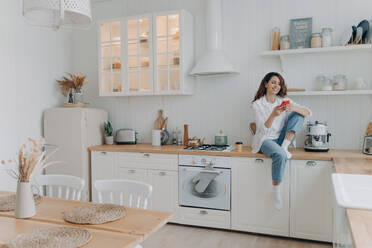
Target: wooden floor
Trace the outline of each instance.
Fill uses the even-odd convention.
[[[333,247],[329,244],[297,240],[284,238],[252,234],[239,232],[225,231],[213,229],[201,228],[170,224],[168,224],[159,230],[142,243],[144,248],[222,248],[329,248]]]

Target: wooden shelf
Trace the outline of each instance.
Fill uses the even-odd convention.
[[[295,49],[283,50],[267,51],[261,52],[260,56],[272,57],[288,55],[312,54],[321,53],[341,52],[365,50],[367,52],[372,52],[372,44],[364,44],[360,45],[338,46],[327,47],[323,48],[313,48]]]
[[[292,92],[288,92],[286,93],[290,96],[310,96],[333,95],[372,95],[372,90],[346,90],[342,91],[306,91]]]

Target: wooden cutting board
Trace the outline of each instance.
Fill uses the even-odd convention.
[[[371,136],[372,134],[372,122],[369,122],[365,135],[366,136]]]

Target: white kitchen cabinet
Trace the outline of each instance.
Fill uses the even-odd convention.
[[[145,15],[132,16],[126,18],[125,37],[124,35],[126,41],[124,45],[125,49],[125,74],[126,76],[124,82],[126,95],[148,95],[153,93],[153,52],[152,29],[152,14],[143,14]]]
[[[149,203],[149,208],[154,210],[169,211],[174,213],[174,216],[171,221],[176,221],[178,217],[178,208],[179,210],[178,201],[178,173],[175,171],[153,170],[148,170],[148,182],[153,186],[153,190],[152,197]]]
[[[98,60],[99,74],[99,96],[116,96],[124,94],[123,87],[123,74],[124,70],[122,69],[123,53],[122,49],[123,45],[122,40],[123,29],[122,31],[123,22],[123,18],[119,18],[101,22],[99,22],[98,35],[98,54],[99,62]]]
[[[115,153],[113,152],[99,151],[92,151],[91,154],[91,183],[92,201],[97,202],[98,202],[98,198],[97,193],[94,187],[94,183],[96,180],[107,179],[115,179],[114,158]]]
[[[289,168],[287,167],[283,176],[283,180],[281,186],[281,194],[283,202],[283,207],[279,212],[274,206],[272,181],[271,172],[271,159],[253,158],[232,158],[233,165],[232,170],[232,218],[231,229],[236,230],[284,236],[289,236]]]
[[[171,221],[176,222],[178,217],[178,154],[157,154],[147,153],[125,152],[115,152],[93,151],[91,163],[92,165],[92,182],[98,179],[126,179],[139,181],[148,183],[153,186],[153,192],[149,202],[148,208],[150,209],[173,212],[174,216]],[[92,190],[94,193],[93,201],[97,201],[96,193],[92,185]]]
[[[333,217],[332,219],[333,198],[331,180],[332,162],[326,161],[296,160],[291,160],[290,163],[291,178],[290,213],[290,236],[292,237],[322,241],[332,242],[332,233]]]
[[[117,173],[114,174],[117,176],[117,179],[136,180],[134,181],[148,182],[147,177],[147,170],[143,169],[135,169],[122,167],[118,167],[120,168],[117,168]]]
[[[193,19],[191,14],[184,10],[172,11],[146,14],[100,22],[99,34],[100,82],[100,96],[122,96],[145,95],[186,95],[193,94],[194,88],[194,78],[188,75],[189,71],[193,65]]]
[[[161,12],[153,14],[154,32],[153,36],[154,44],[154,94],[159,95],[185,95],[192,94],[194,90],[194,78],[188,74],[193,65],[193,19],[191,14],[183,9],[178,11]]]

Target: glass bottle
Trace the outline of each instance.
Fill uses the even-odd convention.
[[[280,31],[279,27],[274,27],[271,32],[271,50],[279,50],[280,48]]]
[[[322,31],[321,35],[322,37],[322,47],[328,47],[332,46],[332,31],[334,31],[330,28],[323,28]]]
[[[284,35],[280,37],[280,50],[286,50],[290,48],[290,46],[289,35]]]

